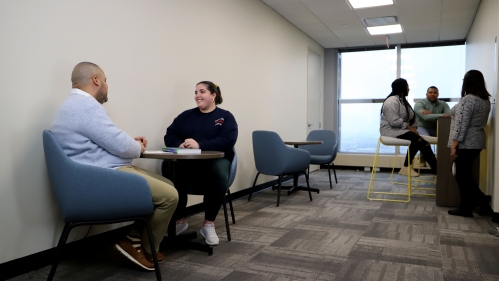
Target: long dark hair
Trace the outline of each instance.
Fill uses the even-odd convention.
[[[403,102],[405,109],[407,113],[407,120],[403,120],[409,123],[409,125],[412,125],[415,121],[415,114],[413,114],[413,118],[409,120],[410,116],[409,111],[409,109],[414,112],[413,109],[406,99],[406,97],[408,94],[408,84],[406,80],[402,78],[397,78],[399,79],[394,80],[391,85],[392,91],[385,99],[382,105],[380,114],[382,115],[383,113],[383,107],[384,103],[389,97],[394,96],[398,96],[401,101]]]
[[[217,105],[222,103],[223,101],[223,100],[219,86],[210,81],[202,81],[198,83],[195,85],[202,84],[206,85],[209,92],[211,93],[215,93],[216,95],[215,100],[215,104]]]
[[[478,96],[483,99],[487,99],[491,96],[488,92],[486,88],[485,81],[483,75],[480,71],[476,70],[471,70],[466,73],[464,77],[462,86],[461,97],[463,97],[468,94],[472,94]]]

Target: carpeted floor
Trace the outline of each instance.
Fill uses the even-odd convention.
[[[238,281],[255,280],[416,280],[488,280],[499,280],[499,238],[487,233],[487,229],[494,225],[488,217],[463,218],[446,215],[448,209],[435,206],[435,197],[413,197],[410,203],[391,203],[368,201],[366,196],[370,173],[361,171],[345,170],[337,171],[339,183],[330,188],[326,169],[311,174],[311,186],[321,189],[320,194],[312,193],[313,201],[309,201],[308,194],[302,191],[288,196],[282,193],[280,207],[276,207],[276,192],[269,189],[254,195],[250,203],[244,198],[234,202],[237,224],[231,225],[232,241],[227,241],[222,211],[217,220],[217,229],[221,242],[215,249],[212,256],[192,250],[162,250],[167,260],[160,265],[163,280],[234,280]],[[145,272],[124,258],[110,244],[100,249],[89,249],[79,257],[69,257],[60,263],[54,280],[155,280],[154,272]],[[50,267],[44,268],[16,277],[10,280],[46,280]],[[392,187],[388,182],[388,173],[378,173],[378,185],[380,189],[401,189],[404,187]],[[201,226],[202,214],[187,218],[191,229],[196,230]]]

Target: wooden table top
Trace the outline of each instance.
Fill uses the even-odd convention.
[[[288,145],[308,145],[317,144],[321,144],[324,142],[322,141],[317,141],[299,140],[285,140],[284,143]]]
[[[139,156],[141,158],[156,159],[167,159],[171,160],[190,159],[209,159],[224,158],[224,152],[216,151],[210,151],[202,150],[200,154],[177,154],[166,152],[159,150],[147,150]]]

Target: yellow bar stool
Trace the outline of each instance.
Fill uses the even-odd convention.
[[[410,147],[411,142],[408,140],[401,139],[383,136],[381,136],[378,141],[378,142],[373,164],[372,171],[368,188],[367,199],[370,200],[390,202],[410,202],[411,190],[411,165],[408,165],[407,169],[408,169],[407,183],[400,183],[392,181],[396,161],[398,158],[398,149],[395,156],[392,167],[392,172],[390,178],[390,184],[402,184],[407,186],[406,192],[385,192],[375,191],[376,171],[378,164],[379,153],[380,145],[382,144],[386,146],[408,146],[408,154],[410,151]],[[400,196],[407,197],[407,199],[399,199],[381,198],[375,195],[385,195]]]
[[[421,164],[420,166],[421,160],[421,153],[419,153],[418,156],[418,172],[420,176],[416,179],[412,180],[417,183],[414,185],[413,190],[430,191],[434,191],[435,193],[411,193],[415,195],[430,196],[436,196],[436,178],[432,175],[428,176],[421,176],[420,172]],[[437,137],[422,135],[420,136],[431,145],[437,145],[438,139]],[[435,187],[425,188],[419,187],[420,183],[424,183],[435,184]]]

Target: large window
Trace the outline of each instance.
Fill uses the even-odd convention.
[[[403,48],[398,52],[394,49],[345,53],[340,54],[339,120],[340,136],[340,152],[357,153],[374,153],[379,135],[379,128],[381,104],[391,91],[391,84],[397,77],[398,72],[402,78],[408,79],[410,90],[408,99],[413,107],[416,100],[426,98],[426,91],[429,86],[434,86],[438,87],[441,99],[447,100],[450,108],[459,100],[462,80],[464,76],[465,45],[421,48]],[[381,153],[394,153],[394,148],[382,146]],[[397,69],[397,60],[400,60],[400,70]],[[401,149],[401,154],[406,152]]]

